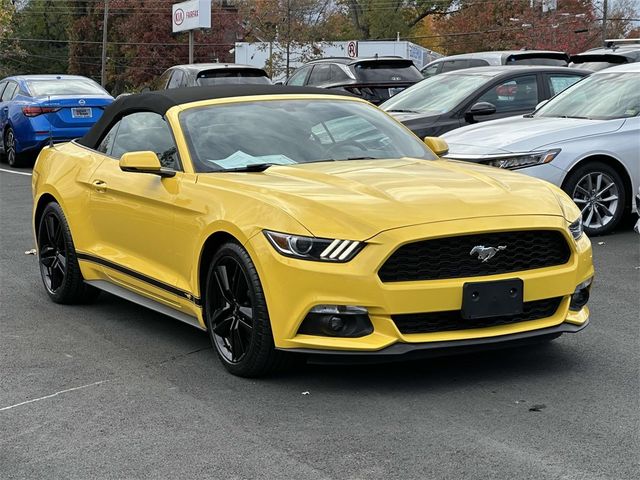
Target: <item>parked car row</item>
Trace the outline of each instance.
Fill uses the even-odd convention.
[[[425,78],[452,71],[479,67],[504,65],[508,66],[529,65],[570,67],[594,71],[618,65],[640,61],[640,39],[606,39],[604,47],[591,49],[579,54],[569,56],[566,52],[542,50],[514,50],[479,52],[455,55],[439,58],[424,66],[421,71]]]
[[[529,65],[556,66],[565,67],[569,65],[570,59],[569,55],[563,52],[540,50],[509,50],[507,51],[502,51],[480,52],[447,56],[433,61],[423,67],[421,71],[424,77],[429,77],[435,75],[452,71],[476,67],[506,65],[510,66],[521,65]]]
[[[358,96],[380,106],[421,138],[443,135],[450,144],[447,158],[483,163],[513,169],[542,178],[563,188],[582,209],[586,231],[592,235],[607,233],[618,225],[626,210],[635,210],[633,198],[639,175],[638,121],[640,106],[637,69],[632,65],[600,72],[604,66],[633,62],[640,43],[611,41],[603,48],[573,57],[554,51],[526,51],[482,52],[441,58],[424,68],[425,80],[411,61],[397,57],[352,58],[327,58],[313,61],[299,68],[287,81],[288,86],[314,86]],[[113,99],[93,81],[80,77],[59,75],[14,77],[0,81],[0,151],[12,166],[26,165],[45,144],[65,141],[81,136],[101,117],[102,111]],[[271,83],[265,71],[250,65],[218,64],[175,65],[163,73],[153,85],[158,90],[203,86]],[[579,83],[597,69],[598,75]]]

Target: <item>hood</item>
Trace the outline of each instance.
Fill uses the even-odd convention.
[[[475,155],[486,155],[517,152],[527,152],[536,150],[549,145],[554,145],[579,138],[609,133],[618,130],[624,123],[624,119],[608,120],[598,120],[540,117],[512,117],[472,125],[449,132],[442,136],[450,146],[448,156],[455,157],[455,154]]]
[[[367,160],[301,164],[293,166],[274,166],[261,173],[220,173],[200,174],[197,182],[220,186],[220,181],[234,183],[228,187],[278,207],[293,217],[315,236],[356,240],[364,240],[386,230],[412,225],[461,219],[513,215],[545,215],[562,216],[562,210],[553,191],[540,180],[508,171],[476,164],[443,160],[427,160],[405,159],[392,160]],[[274,228],[265,222],[264,228]]]

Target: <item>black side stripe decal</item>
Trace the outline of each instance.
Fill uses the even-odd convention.
[[[190,300],[197,306],[201,306],[201,302],[200,298],[196,297],[189,292],[182,290],[153,278],[140,273],[123,266],[99,257],[84,253],[79,252],[75,253],[78,259],[92,262],[116,270],[129,276],[137,279],[175,295]]]

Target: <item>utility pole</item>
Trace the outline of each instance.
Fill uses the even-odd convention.
[[[286,55],[286,80],[290,79],[289,78],[290,60],[290,55],[291,33],[291,17],[290,0],[287,0],[287,32]]]
[[[106,84],[106,65],[107,43],[108,17],[109,0],[105,0],[103,22],[102,42],[101,63],[101,84],[104,88]]]
[[[602,28],[602,41],[603,45],[605,44],[607,37],[607,26],[608,4],[608,0],[603,0],[603,7]]]
[[[194,30],[189,30],[188,34],[189,36],[189,45],[188,50],[189,48],[188,57],[189,55],[188,63],[193,65],[194,61]]]

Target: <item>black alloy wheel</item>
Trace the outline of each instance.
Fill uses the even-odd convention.
[[[45,287],[50,295],[55,295],[58,290],[63,286],[67,273],[67,247],[64,240],[62,225],[60,219],[54,211],[50,211],[41,219],[40,229],[38,237],[39,255],[40,268]]]
[[[15,134],[10,126],[6,131],[4,137],[4,151],[7,162],[12,167],[16,166],[16,157]]]
[[[87,303],[95,299],[100,294],[99,290],[85,283],[81,273],[70,231],[66,218],[59,204],[52,202],[45,207],[41,215],[37,228],[38,259],[42,279],[47,293],[54,302],[64,304]]]
[[[4,155],[8,164],[12,167],[15,168],[23,167],[32,165],[35,158],[33,154],[24,152],[19,154],[17,153],[16,138],[15,133],[11,127],[8,127],[5,132],[3,141],[4,143]]]
[[[252,340],[254,322],[251,295],[246,275],[238,260],[230,256],[226,256],[218,259],[213,270],[214,283],[212,289],[216,292],[211,297],[215,303],[211,311],[211,323],[214,339],[218,350],[228,362],[239,363],[246,355]]]
[[[209,267],[207,278],[204,307],[204,313],[207,326],[214,349],[226,369],[233,374],[245,377],[256,377],[270,372],[282,366],[284,354],[275,349],[266,302],[258,274],[250,257],[244,248],[235,242],[230,242],[221,246],[213,258]]]

